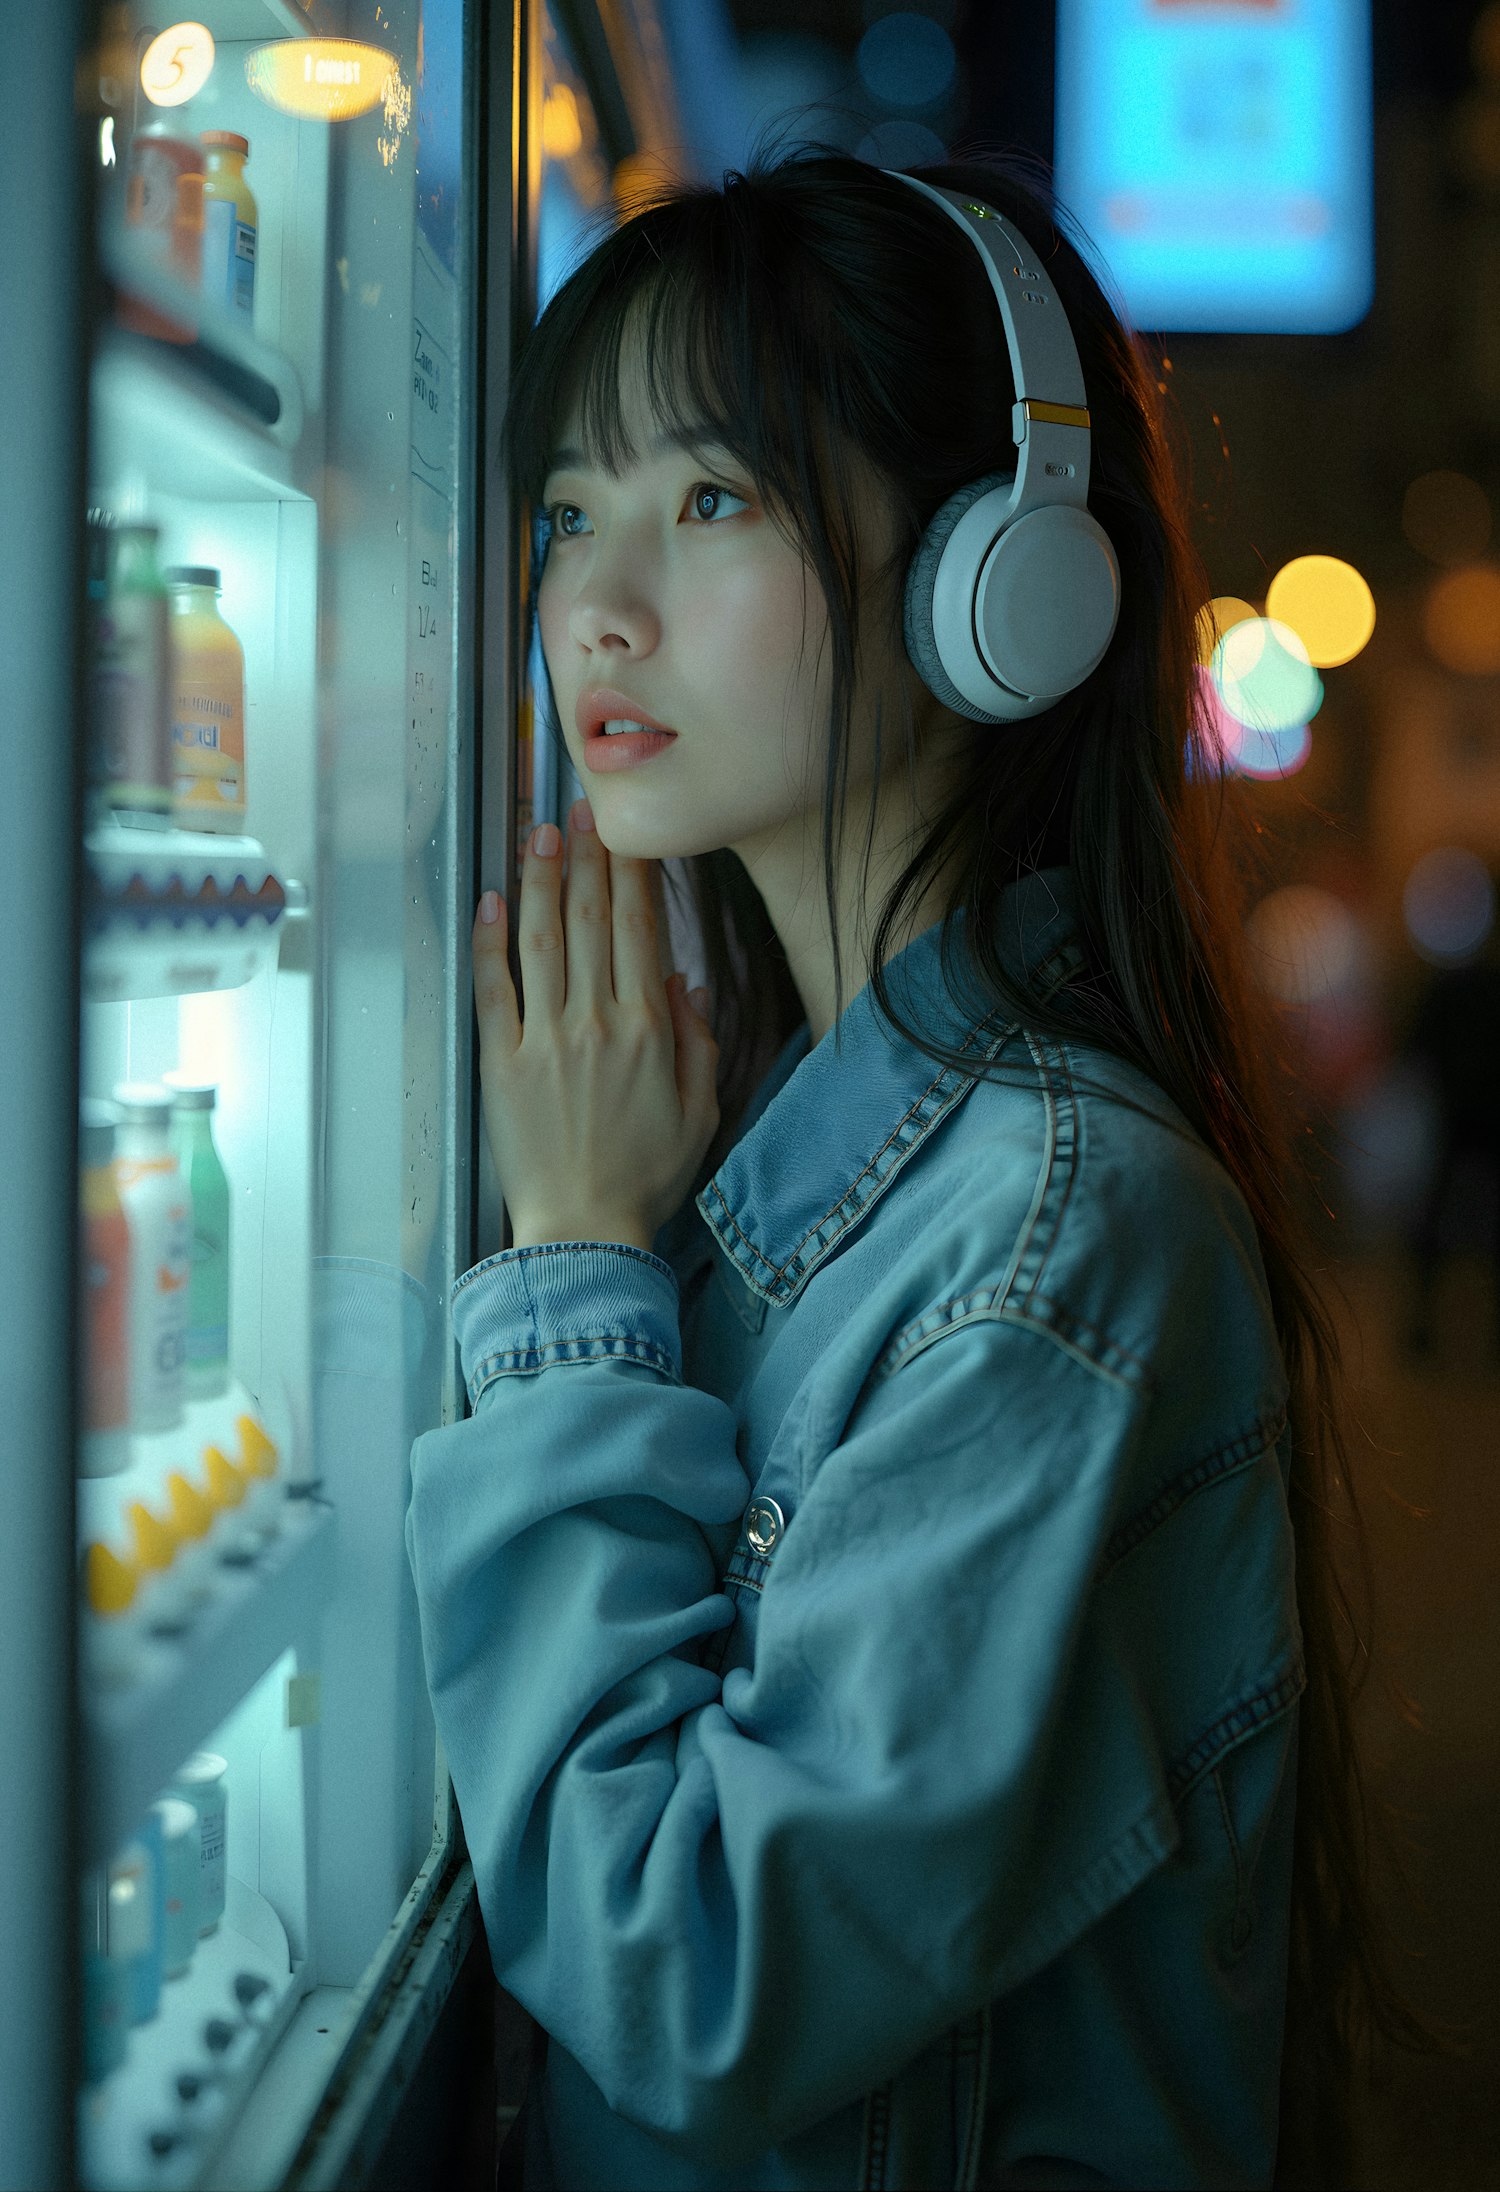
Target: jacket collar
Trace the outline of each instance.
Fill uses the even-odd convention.
[[[946,1070],[886,1026],[867,983],[815,1049],[805,1019],[788,1041],[758,1090],[734,1147],[694,1201],[704,1221],[751,1291],[784,1308],[939,1124],[974,1087],[973,1077]],[[955,919],[952,973],[965,1001],[955,1001],[944,978],[940,955],[941,920],[918,934],[885,970],[893,1002],[913,1024],[988,1063],[1014,1032],[1015,1021],[987,1007],[966,942],[966,914]],[[999,944],[1006,975],[1044,1001],[1084,966],[1071,868],[1058,866],[1032,871],[1007,888],[999,901]]]

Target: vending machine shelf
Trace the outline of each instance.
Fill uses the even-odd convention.
[[[277,958],[280,923],[306,913],[306,886],[276,877],[263,847],[254,839],[164,828],[154,831],[101,820],[85,834],[84,990],[87,998],[106,1002],[240,987]]]
[[[78,2110],[80,2182],[92,2192],[134,2192],[147,2183],[164,2191],[201,2184],[301,1996],[300,1965],[292,1962],[282,1921],[265,1898],[230,1873],[223,1918],[213,1933],[200,1939],[187,1972],[163,1982],[156,2016],[129,2029],[125,2062],[98,2083],[83,2089]]]
[[[173,444],[191,461],[191,444],[209,430],[215,441],[230,433],[229,461],[259,443],[260,455],[250,465],[285,478],[287,454],[299,441],[306,413],[300,381],[292,361],[255,338],[230,311],[156,265],[131,234],[106,231],[101,241],[101,266],[126,323],[102,328],[95,360],[95,392],[108,404],[138,405],[144,396],[153,410],[169,398]],[[162,333],[149,333],[127,322],[145,315]],[[196,406],[199,417],[184,421],[182,404]]]
[[[330,1581],[333,1508],[306,1494],[282,1498],[280,1531],[256,1557],[238,1566],[218,1565],[211,1598],[177,1637],[150,1637],[138,1647],[134,1676],[107,1689],[91,1676],[90,1631],[83,1638],[82,1710],[89,1757],[83,1862],[101,1864],[116,1850],[186,1757],[199,1747],[278,1657],[301,1636],[310,1646]],[[85,1625],[102,1617],[84,1611]]]

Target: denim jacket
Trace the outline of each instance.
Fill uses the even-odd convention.
[[[804,1021],[764,1080],[725,1163],[645,1251],[583,1240],[503,1252],[461,1278],[453,1312],[473,1414],[415,1439],[407,1529],[429,1688],[466,1832],[496,1977],[550,2037],[526,2110],[525,2188],[1264,2187],[1273,2181],[1287,1963],[1301,1647],[1287,1491],[1286,1380],[1252,1219],[1226,1172],[1152,1081],[1088,1044],[1059,1044],[949,995],[932,926],[889,965],[902,1008],[988,1061],[1005,1054],[1007,1086],[950,1073],[887,1031],[866,988],[814,1049]],[[1068,868],[1028,875],[1002,901],[1005,964],[1042,998],[1082,966]]]

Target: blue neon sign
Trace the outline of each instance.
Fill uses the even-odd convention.
[[[1136,326],[1150,330],[1318,333],[1345,331],[1366,316],[1373,298],[1372,104],[1369,0],[1057,0],[1055,167],[1059,198],[1079,217],[1114,275]]]

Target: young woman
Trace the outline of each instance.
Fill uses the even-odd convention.
[[[1251,825],[1218,770],[1195,684],[1195,622],[1210,588],[1191,548],[1153,361],[1023,165],[986,160],[919,171],[1014,225],[1067,314],[1087,396],[1090,509],[1118,561],[1118,623],[1082,683],[1010,720],[975,707],[940,670],[905,581],[935,513],[1018,468],[1016,389],[997,297],[974,242],[909,182],[815,145],[646,205],[601,241],[549,305],[525,348],[507,426],[507,457],[546,534],[535,605],[560,735],[589,793],[563,848],[528,848],[517,905],[482,899],[473,948],[485,1115],[515,1242],[460,1280],[454,1310],[473,1415],[416,1441],[408,1534],[433,1705],[458,1795],[497,1978],[548,2037],[525,2114],[525,2188],[1346,2184],[1346,2110],[1356,2039],[1424,2037],[1387,1980],[1369,1903],[1329,1502],[1345,1499],[1330,1326],[1300,1267],[1293,1131],[1240,940]],[[672,973],[661,863],[686,873],[711,981],[700,1011]],[[672,733],[610,751],[616,721]]]

